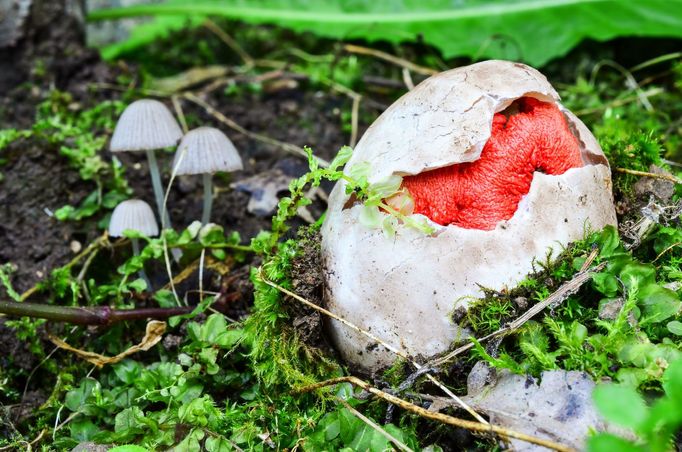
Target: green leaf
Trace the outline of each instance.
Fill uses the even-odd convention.
[[[385,198],[397,192],[400,187],[402,183],[402,177],[397,175],[391,175],[383,180],[375,183],[371,184],[369,188],[373,195],[376,195],[380,198]]]
[[[627,367],[619,369],[616,375],[616,380],[621,384],[625,386],[637,387],[648,378],[647,372],[643,369]]]
[[[682,322],[676,321],[677,320],[673,321],[672,321],[667,324],[667,329],[672,333],[678,336],[682,336]]]
[[[369,162],[364,161],[355,164],[351,166],[348,170],[349,177],[355,180],[360,184],[366,183],[368,177],[371,171],[371,166]]]
[[[329,2],[323,0],[291,1],[277,0],[247,2],[235,0],[226,0],[219,2],[172,3],[95,11],[88,16],[91,21],[153,15],[167,20],[179,17],[221,16],[253,23],[270,23],[301,31],[309,31],[323,36],[348,40],[361,38],[371,41],[383,40],[395,43],[407,41],[422,41],[438,48],[445,58],[460,56],[522,60],[537,66],[566,53],[585,38],[603,41],[619,36],[682,36],[682,2],[675,0],[647,0],[629,1],[607,0],[520,0],[501,2],[480,1],[454,2],[447,0],[407,0],[387,2],[340,0]],[[105,57],[112,57],[121,52],[121,43],[118,48],[105,48]],[[144,42],[142,37],[135,37],[138,43]],[[570,19],[571,27],[566,27],[566,19]],[[128,41],[128,47],[134,47],[134,42]]]
[[[382,229],[385,237],[389,239],[395,237],[396,229],[398,225],[398,219],[393,216],[389,215],[384,218],[382,225]]]
[[[79,417],[73,420],[69,425],[71,437],[81,442],[90,441],[93,437],[96,434],[100,431],[98,427],[89,419]]]
[[[592,276],[593,284],[596,290],[597,290],[609,298],[613,298],[618,292],[619,288],[619,284],[617,279],[611,274],[607,272],[602,272]]]
[[[346,164],[352,155],[353,149],[348,146],[343,146],[338,152],[337,154],[331,162],[329,166],[329,170],[335,171],[342,166]]]
[[[383,217],[378,207],[374,206],[363,205],[359,217],[359,221],[364,227],[372,229],[377,228],[381,226],[382,224]]]
[[[122,446],[117,446],[110,449],[109,448],[109,452],[149,452],[149,449],[147,449],[141,446],[135,445],[120,445]]]
[[[606,258],[610,256],[618,250],[620,243],[618,232],[616,228],[609,225],[602,230],[596,237],[596,242],[600,249],[600,255],[602,258]]]
[[[655,283],[655,266],[648,264],[644,264],[633,262],[624,266],[619,275],[624,284],[628,290],[633,290],[637,288],[641,288]]]
[[[235,449],[229,441],[222,437],[208,437],[205,442],[205,450],[208,452],[229,452]]]
[[[363,423],[348,410],[345,408],[339,411],[340,431],[340,438],[344,445],[347,445],[351,443],[355,437],[358,431],[362,429]]]
[[[132,290],[136,292],[144,292],[147,288],[147,284],[145,280],[141,278],[139,278],[127,284],[127,288]]]
[[[214,223],[209,223],[202,227],[199,233],[199,240],[202,245],[207,246],[218,243],[222,243],[225,241],[225,237],[223,227]]]
[[[142,371],[142,366],[138,362],[131,359],[127,359],[118,363],[113,366],[116,376],[123,382],[127,384],[133,384],[136,380]]]
[[[65,406],[74,413],[80,410],[93,395],[100,392],[101,389],[98,381],[91,378],[87,378],[82,381],[81,385],[77,388],[68,392],[65,398]]]
[[[643,449],[628,441],[620,437],[610,434],[602,433],[594,436],[588,439],[588,452],[612,452],[616,451],[623,452],[642,452]]]
[[[153,296],[154,300],[158,302],[159,306],[163,308],[170,308],[176,306],[176,301],[172,291],[165,289],[161,289],[155,292]]]
[[[324,439],[324,441],[328,442],[332,441],[338,437],[340,433],[341,424],[339,418],[338,413],[334,412],[327,414],[321,419],[316,428],[316,432],[322,432]]]
[[[640,291],[639,296],[640,299],[639,304],[642,310],[642,324],[651,323],[656,323],[661,322],[678,313],[682,307],[682,303],[675,292],[669,289],[664,288],[656,284],[649,284]]]
[[[115,416],[115,432],[120,433],[133,434],[141,432],[144,425],[143,419],[144,415],[143,411],[137,406],[133,406],[122,411]]]
[[[648,408],[641,396],[634,388],[624,386],[609,384],[605,384],[596,387],[593,392],[593,396],[596,406],[604,417],[608,420],[625,427],[631,428],[635,430],[646,420],[648,412]]]
[[[682,403],[682,360],[678,359],[670,363],[663,376],[663,387],[667,396],[676,399]]]

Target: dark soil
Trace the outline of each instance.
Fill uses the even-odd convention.
[[[309,301],[317,305],[322,305],[323,287],[324,283],[322,269],[322,263],[320,245],[320,233],[304,231],[300,236],[298,241],[299,249],[297,256],[293,259],[290,273],[292,281],[292,288],[294,292]],[[323,348],[328,345],[322,332],[323,319],[320,313],[312,308],[291,300],[289,308],[292,312],[293,324],[303,341],[309,345]]]
[[[69,167],[55,149],[33,140],[23,140],[14,143],[2,153],[7,162],[2,168],[4,178],[0,185],[0,263],[12,262],[17,269],[13,279],[16,291],[22,292],[32,287],[35,283],[49,274],[50,270],[68,262],[74,255],[69,245],[72,241],[87,242],[97,231],[80,232],[77,225],[57,221],[50,213],[66,204],[78,203],[92,189],[81,180],[78,173]]]

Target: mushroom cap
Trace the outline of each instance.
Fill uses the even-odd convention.
[[[125,230],[132,230],[137,231],[149,237],[157,236],[159,231],[154,213],[150,206],[145,201],[137,199],[132,199],[124,201],[117,205],[112,214],[109,226],[109,235],[113,237],[122,237]]]
[[[185,175],[211,173],[222,171],[232,171],[244,169],[242,160],[236,148],[226,135],[218,129],[210,127],[199,127],[188,132],[183,138],[175,153],[173,168],[177,175]]]
[[[111,139],[110,148],[111,152],[150,150],[174,146],[183,135],[182,131],[176,120],[166,106],[159,101],[151,99],[143,99],[131,103],[124,111],[118,121]]]
[[[578,140],[584,166],[570,169],[559,175],[534,173],[529,192],[521,200],[511,219],[499,221],[492,230],[467,229],[454,225],[442,226],[418,214],[437,232],[428,235],[402,224],[397,224],[395,236],[387,238],[380,229],[367,228],[360,220],[364,205],[348,199],[345,181],[338,182],[330,195],[327,214],[321,230],[326,305],[329,310],[413,357],[430,358],[449,349],[455,342],[465,340],[468,333],[452,321],[452,313],[460,306],[465,308],[471,299],[484,296],[481,287],[499,291],[515,286],[533,271],[533,260],[544,260],[550,251],[556,256],[567,243],[583,238],[587,229],[597,230],[616,222],[608,163],[596,140],[579,120],[558,103],[559,97],[543,75],[526,65],[503,61],[488,61],[444,72],[427,79],[390,106],[367,131],[357,145],[345,170],[348,175],[355,165],[369,163],[368,181],[376,183],[392,175],[404,176],[478,159],[490,135],[493,117],[518,98],[529,97],[556,104],[564,114],[570,129]],[[390,365],[397,358],[394,354],[336,320],[329,320],[328,330],[342,356],[357,369],[372,373]]]

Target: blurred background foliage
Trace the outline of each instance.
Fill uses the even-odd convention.
[[[203,16],[218,16],[258,24],[273,24],[301,32],[311,32],[319,36],[347,40],[386,41],[392,43],[421,42],[439,50],[444,58],[465,56],[474,59],[512,59],[538,66],[565,54],[585,38],[604,41],[621,36],[682,37],[682,2],[675,0],[510,0],[503,1],[477,0],[402,0],[380,1],[358,0],[221,0],[190,2],[183,0],[168,0],[162,3],[134,5],[129,7],[94,11],[88,16],[91,21],[144,16],[155,16],[155,21],[136,27],[129,39],[104,47],[104,58],[112,58],[150,42],[172,30],[201,23]]]

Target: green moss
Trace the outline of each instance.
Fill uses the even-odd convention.
[[[245,330],[252,347],[250,357],[255,373],[264,384],[275,387],[291,388],[340,375],[341,367],[320,351],[303,343],[291,324],[289,312],[284,305],[285,301],[284,296],[279,290],[265,283],[262,279],[258,269],[252,269],[252,279],[254,286],[254,310],[245,323]],[[278,245],[277,252],[262,266],[262,275],[268,280],[286,288],[290,288],[289,272],[292,258],[300,251],[301,242],[290,240]]]

